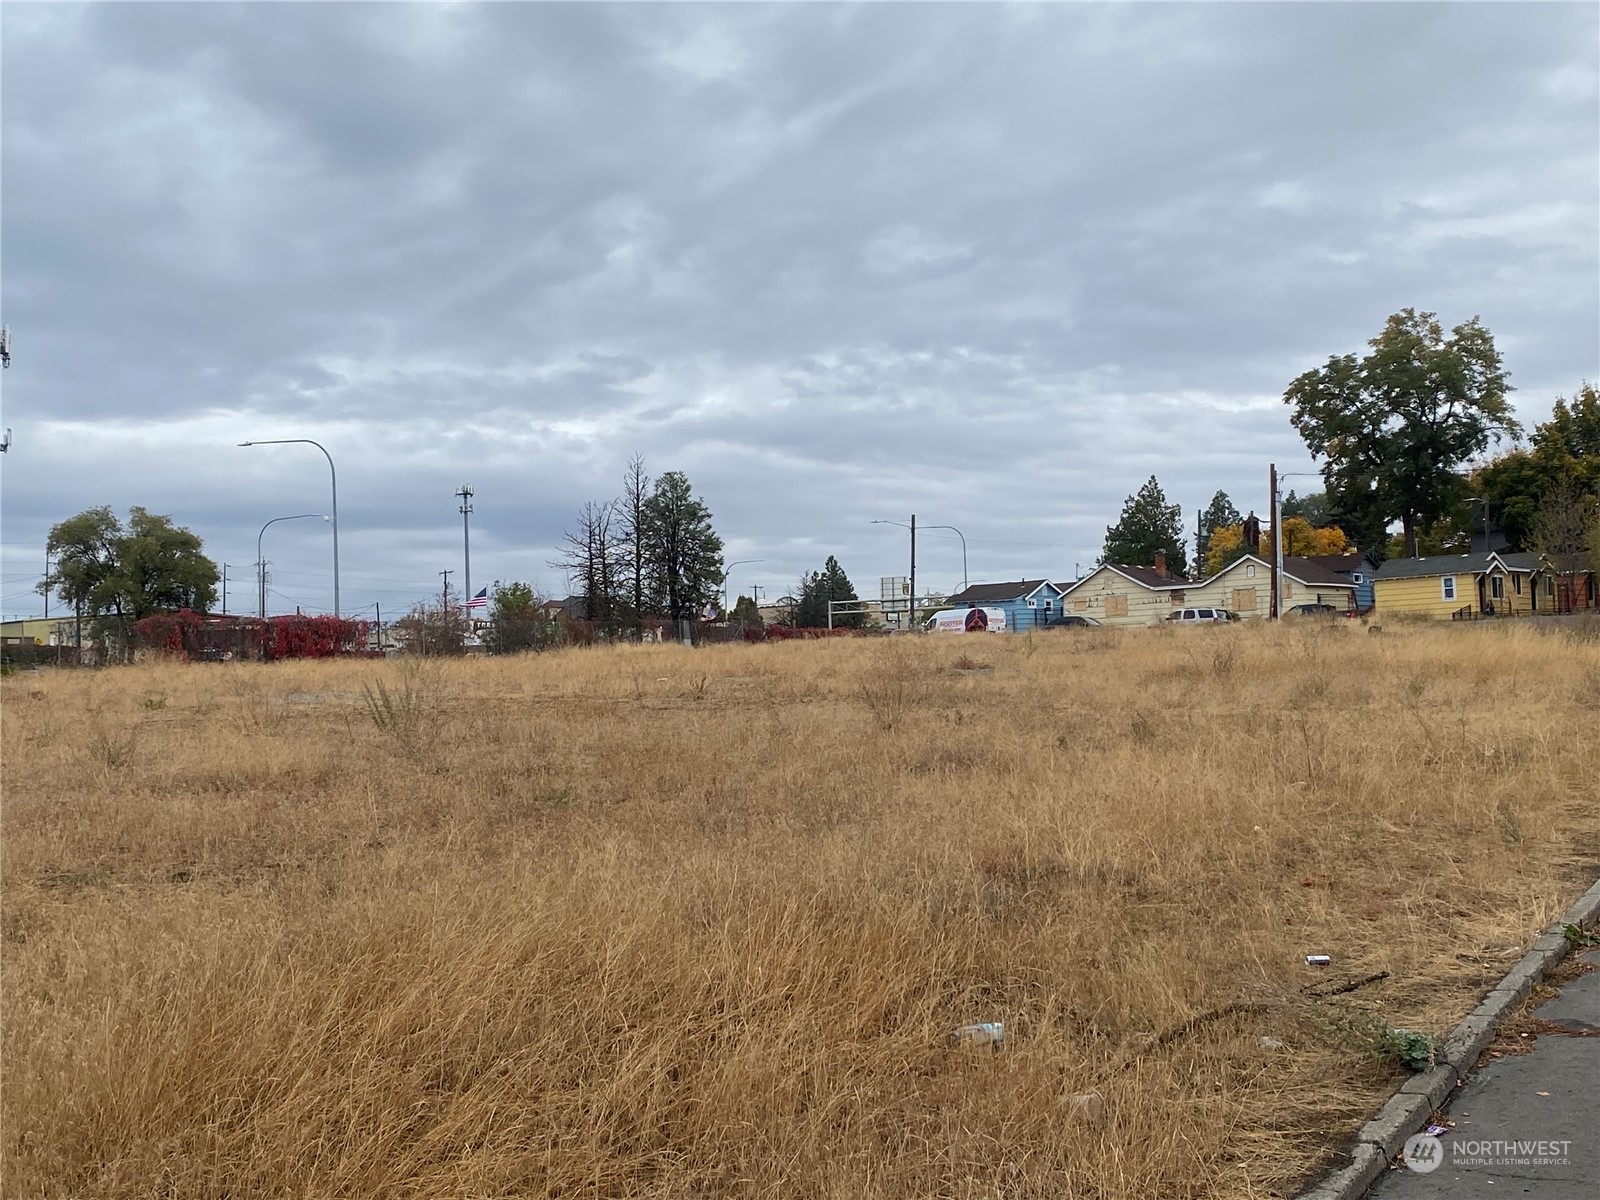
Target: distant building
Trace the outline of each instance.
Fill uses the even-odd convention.
[[[1043,625],[1050,619],[1061,614],[1063,590],[1060,586],[1045,579],[971,585],[950,596],[942,606],[946,608],[1002,608],[1006,614],[1006,629],[1011,632],[1024,632]]]
[[[1197,586],[1194,582],[1169,572],[1164,554],[1158,553],[1153,567],[1104,563],[1064,590],[1062,599],[1067,611],[1106,625],[1143,626],[1165,619],[1173,609],[1183,607],[1188,589]]]

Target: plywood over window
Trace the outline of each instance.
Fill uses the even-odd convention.
[[[1232,609],[1237,612],[1246,612],[1255,611],[1257,606],[1257,592],[1255,588],[1238,588],[1233,591]]]
[[[1105,616],[1110,617],[1119,617],[1128,615],[1128,599],[1126,595],[1113,594],[1105,596]]]
[[[1087,597],[1078,596],[1073,598],[1072,603],[1072,607],[1075,612],[1083,612],[1088,608],[1089,602]]]

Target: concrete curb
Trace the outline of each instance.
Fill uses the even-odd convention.
[[[1566,926],[1591,927],[1600,919],[1600,884],[1599,880],[1540,937],[1483,1000],[1444,1040],[1437,1064],[1429,1070],[1409,1078],[1358,1133],[1348,1162],[1298,1194],[1297,1200],[1359,1200],[1400,1151],[1408,1137],[1422,1129],[1431,1113],[1443,1104],[1474,1067],[1480,1054],[1493,1042],[1497,1026],[1529,996],[1534,988],[1567,954],[1571,947],[1561,930]]]

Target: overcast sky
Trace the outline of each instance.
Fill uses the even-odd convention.
[[[245,438],[315,437],[338,462],[344,607],[397,613],[463,565],[455,486],[474,483],[473,584],[520,578],[559,595],[566,582],[548,563],[581,502],[615,495],[629,454],[687,473],[726,542],[736,593],[760,582],[774,597],[833,552],[865,596],[906,567],[906,534],[873,518],[961,528],[974,581],[1071,574],[1094,558],[1125,497],[1154,472],[1188,521],[1218,488],[1264,511],[1267,465],[1311,470],[1280,397],[1291,378],[1335,353],[1356,351],[1402,306],[1437,311],[1448,325],[1481,314],[1505,355],[1525,420],[1600,371],[1600,10],[1594,5],[759,5],[5,4],[3,10],[3,307],[15,358],[4,378],[4,613],[31,612],[49,525],[88,506],[142,504],[194,529],[229,570],[231,609],[252,608],[257,531],[268,517],[328,509],[328,466],[312,447],[235,448]],[[275,606],[332,607],[328,526],[303,520],[267,531]],[[919,540],[919,583],[959,585],[960,543],[937,531]]]

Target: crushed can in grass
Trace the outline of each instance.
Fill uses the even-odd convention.
[[[1305,956],[1305,961],[1308,966],[1321,967],[1325,967],[1331,965],[1332,959],[1330,955],[1322,954],[1310,954]]]
[[[950,1045],[989,1046],[997,1053],[1002,1047],[1005,1034],[1004,1022],[990,1022],[962,1026],[952,1031],[948,1040]]]

